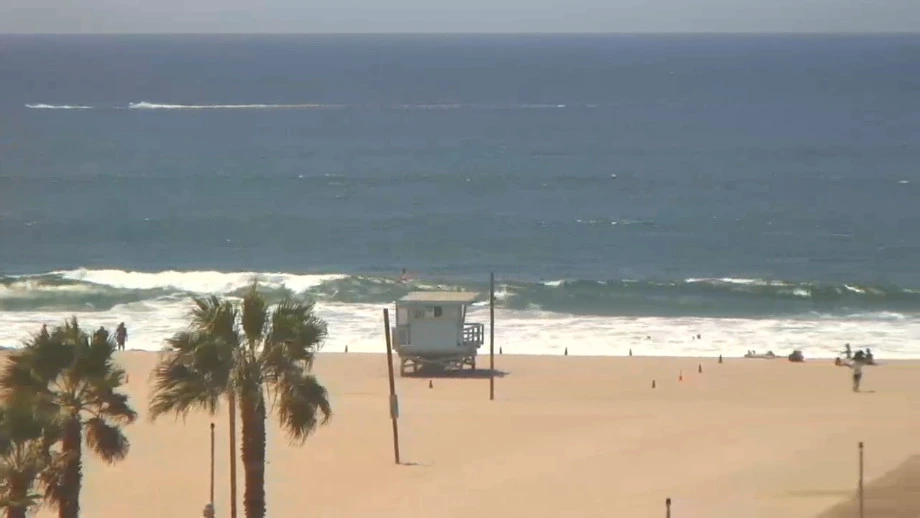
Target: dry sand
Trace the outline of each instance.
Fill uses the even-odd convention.
[[[920,430],[920,363],[897,362],[866,369],[864,388],[871,393],[853,394],[849,384],[850,371],[822,360],[798,365],[782,360],[728,360],[676,358],[610,358],[496,356],[496,366],[508,374],[496,379],[496,401],[488,401],[489,379],[434,379],[430,390],[427,378],[397,378],[403,467],[394,465],[384,355],[328,354],[319,356],[315,370],[330,390],[336,415],[302,447],[291,447],[273,424],[270,430],[267,473],[268,517],[509,517],[663,517],[665,497],[673,498],[673,518],[838,517],[857,486],[857,441],[865,441],[867,490],[876,518],[908,516],[881,509],[917,506],[916,477],[895,473],[872,483],[906,462],[910,472]],[[128,459],[110,467],[91,457],[85,460],[84,517],[197,517],[208,498],[209,416],[193,413],[184,422],[165,419],[152,424],[146,417],[149,374],[157,353],[129,352],[118,355],[130,373],[129,394],[143,418],[126,430],[133,445]],[[218,516],[228,516],[226,415],[217,418],[216,503]]]

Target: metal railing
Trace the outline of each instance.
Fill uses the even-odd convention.
[[[462,338],[464,345],[474,345],[478,346],[484,344],[484,324],[478,323],[464,323]]]

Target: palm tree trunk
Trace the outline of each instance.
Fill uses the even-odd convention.
[[[237,518],[237,482],[236,463],[237,459],[236,444],[236,400],[235,393],[231,390],[228,394],[229,418],[230,470],[230,518]]]
[[[5,514],[6,518],[26,518],[28,509],[25,503],[28,498],[28,492],[32,481],[24,481],[21,476],[12,476],[8,488],[8,494],[10,502]]]
[[[242,424],[242,455],[245,472],[245,482],[244,505],[247,518],[264,518],[266,509],[264,484],[265,478],[265,427],[266,413],[263,395],[259,394],[244,396],[241,400]]]
[[[59,504],[59,518],[78,518],[80,511],[79,499],[82,481],[82,451],[82,424],[78,414],[70,417],[64,425],[63,434],[62,449],[65,459],[61,481],[61,500]]]
[[[11,506],[7,507],[6,514],[6,518],[27,518],[27,508],[22,506]]]

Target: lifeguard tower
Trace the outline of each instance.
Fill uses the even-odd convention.
[[[410,293],[396,302],[396,325],[391,329],[392,341],[400,359],[400,375],[417,372],[422,367],[441,369],[463,369],[466,365],[475,371],[477,350],[484,343],[484,324],[465,322],[467,306],[476,300],[478,294],[470,292],[428,291]]]

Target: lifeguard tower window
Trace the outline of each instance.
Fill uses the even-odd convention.
[[[433,313],[434,317],[441,317],[443,314],[443,308],[440,306],[435,306],[433,309]]]

